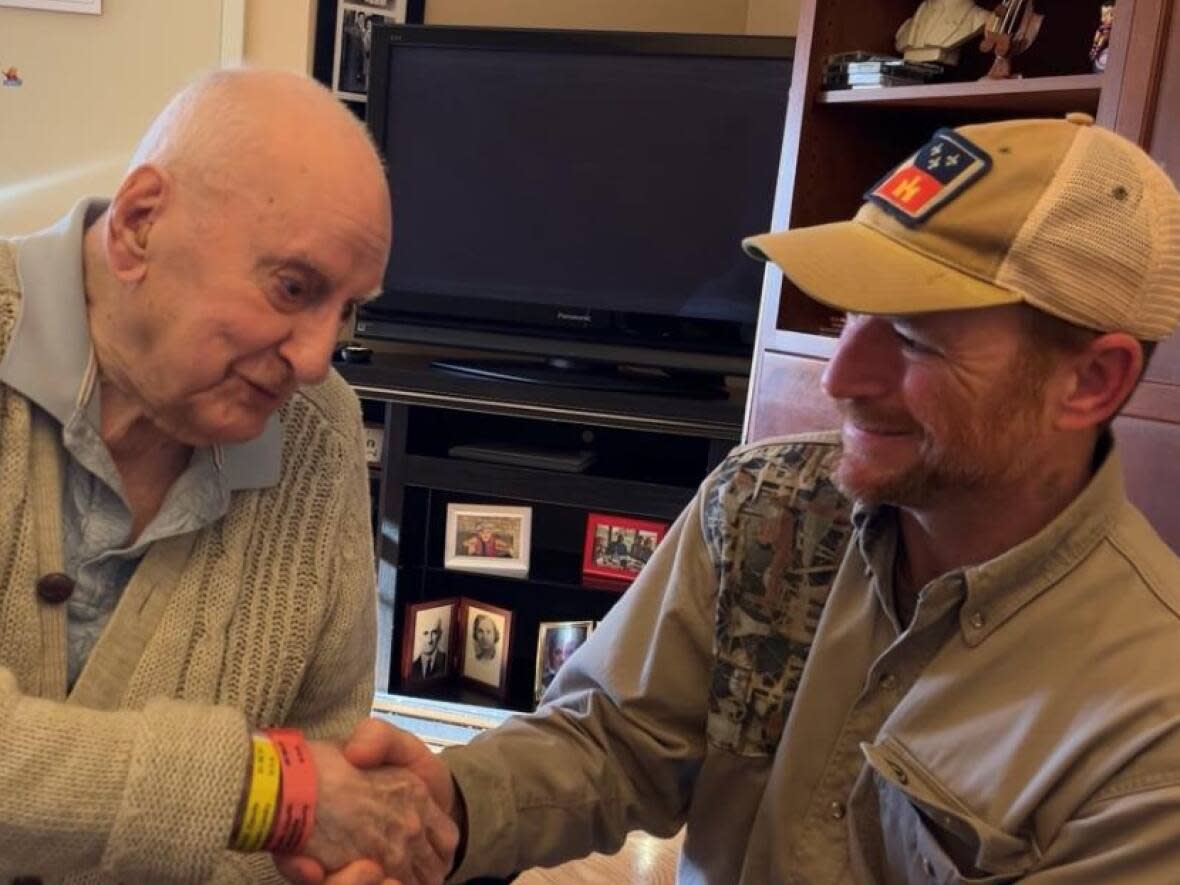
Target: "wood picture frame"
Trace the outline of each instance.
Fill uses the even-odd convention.
[[[669,524],[660,521],[597,513],[588,513],[585,533],[582,571],[584,576],[630,582],[637,576],[668,529]]]
[[[424,687],[452,681],[457,671],[459,645],[458,633],[460,598],[450,598],[413,603],[405,605],[400,672],[402,685],[409,687]]]
[[[459,620],[462,653],[459,666],[460,679],[467,685],[502,699],[507,699],[509,666],[513,637],[513,612],[466,597],[460,599]]]
[[[529,571],[531,543],[532,508],[506,506],[453,503],[447,505],[444,556],[444,569],[497,575],[516,578],[527,578]]]
[[[560,668],[570,656],[587,641],[594,631],[595,623],[592,619],[555,622],[543,622],[539,624],[538,633],[536,664],[534,675],[534,704],[539,704],[541,698]]]

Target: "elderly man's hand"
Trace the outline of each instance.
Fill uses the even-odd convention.
[[[327,862],[312,849],[322,822],[318,821],[303,857],[276,858],[278,869],[288,880],[299,885],[378,885],[394,881],[406,884],[442,880],[451,867],[459,832],[451,819],[455,809],[454,785],[446,765],[417,738],[380,720],[368,719],[359,724],[343,748],[343,761],[367,774],[391,773],[403,780],[410,779],[429,792],[428,807],[446,820],[440,822],[431,814],[435,826],[426,828],[426,840],[440,864],[419,863],[418,878],[403,879],[374,862],[376,855],[370,855],[341,869],[339,864]],[[439,869],[436,879],[421,878],[432,874]],[[420,852],[423,848],[420,841],[415,843]],[[332,874],[325,879],[326,871],[337,871]]]
[[[304,852],[306,858],[280,862],[280,869],[294,881],[321,881],[325,870],[334,871],[363,858],[376,863],[361,865],[360,869],[367,877],[355,881],[383,881],[370,876],[381,875],[405,885],[424,885],[441,882],[450,869],[458,839],[457,827],[433,799],[424,780],[411,770],[388,765],[366,771],[357,769],[339,748],[329,743],[310,743],[310,752],[318,774],[317,820]]]

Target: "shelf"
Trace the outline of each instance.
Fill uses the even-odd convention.
[[[883,108],[948,108],[970,110],[990,110],[1020,113],[1064,114],[1069,111],[1096,112],[1104,78],[1102,74],[1073,75],[1004,80],[987,80],[880,88],[831,90],[818,93],[817,103],[827,105],[879,106]]]
[[[377,353],[370,364],[336,364],[336,368],[363,400],[379,401],[489,414],[596,425],[689,436],[739,441],[744,418],[745,390],[738,385],[725,400],[701,399],[563,388],[463,376],[433,368],[427,355]]]
[[[564,580],[560,578],[531,575],[524,578],[511,577],[490,572],[485,573],[431,565],[429,566],[413,566],[405,569],[405,573],[416,572],[423,572],[429,575],[458,575],[462,577],[473,576],[479,579],[490,579],[495,582],[510,582],[516,585],[526,584],[535,590],[564,594],[572,592],[592,594],[590,598],[599,598],[599,594],[607,594],[611,597],[620,597],[630,586],[630,581],[614,581],[593,576],[583,575],[579,581]]]
[[[528,503],[547,504],[647,516],[673,521],[691,500],[697,489],[582,474],[570,474],[427,456],[408,456],[405,471],[407,485],[470,495],[501,498]]]

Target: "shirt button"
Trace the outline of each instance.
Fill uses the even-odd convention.
[[[985,618],[982,611],[977,610],[970,615],[969,622],[971,627],[978,630],[983,628],[985,623]]]
[[[923,871],[927,877],[933,880],[934,879],[935,871],[932,863],[927,857],[923,856],[922,859],[922,865]]]
[[[67,575],[60,573],[50,573],[43,576],[37,581],[36,588],[37,594],[44,602],[55,605],[65,602],[72,594],[75,588],[75,582]]]
[[[894,674],[890,673],[885,673],[880,678],[880,683],[881,687],[887,690],[891,690],[895,688],[897,683],[897,680]]]
[[[845,815],[846,810],[844,804],[838,801],[832,801],[829,806],[829,812],[832,819],[837,820],[841,820]]]

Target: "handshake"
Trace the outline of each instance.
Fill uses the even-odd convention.
[[[459,817],[462,813],[447,766],[414,736],[372,718],[360,723],[345,743],[307,742],[306,755],[315,776],[314,824],[291,854],[276,853],[275,862],[282,875],[296,885],[423,885],[442,882],[450,870],[459,840]]]

